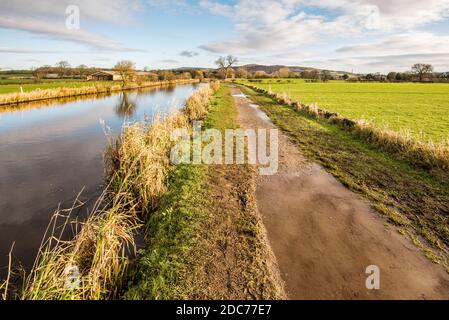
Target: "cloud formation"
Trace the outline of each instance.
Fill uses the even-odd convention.
[[[233,6],[215,1],[201,0],[201,6],[214,14],[228,17],[234,21],[238,37],[233,39],[205,44],[201,48],[218,53],[230,52],[236,54],[243,54],[255,52],[260,50],[281,51],[306,47],[310,45],[322,43],[326,38],[346,39],[350,37],[359,37],[368,33],[373,34],[409,30],[433,22],[442,21],[449,16],[449,0],[427,0],[424,7],[422,0],[282,0],[278,1],[264,0],[255,1],[249,0],[239,0]]]
[[[227,17],[233,21],[236,35],[223,40],[204,44],[199,48],[218,54],[233,54],[243,56],[245,60],[250,57],[278,57],[280,61],[284,61],[296,64],[314,62],[321,65],[337,61],[346,66],[350,66],[354,63],[362,63],[366,68],[383,67],[381,71],[401,60],[396,57],[406,53],[415,58],[424,58],[433,53],[449,53],[449,37],[423,31],[427,25],[447,20],[449,16],[449,0],[410,0],[281,0],[277,1],[265,0],[238,0],[233,4],[211,0],[202,0],[199,5],[213,14]],[[347,42],[355,44],[332,50],[317,52],[315,57],[321,59],[313,60],[304,59],[304,51],[310,52],[315,47],[330,47]],[[434,56],[437,65],[443,66],[448,61],[440,56]],[[369,38],[382,40],[375,42],[367,42]]]
[[[190,51],[186,50],[181,52],[180,51],[180,56],[182,56],[190,58],[200,55],[196,52],[194,51]]]
[[[112,39],[84,29],[82,25],[80,30],[70,30],[65,27],[66,11],[67,6],[72,5],[76,5],[80,8],[81,18],[81,26],[84,21],[96,21],[117,24],[124,24],[132,22],[132,15],[142,8],[140,0],[98,0],[94,1],[82,0],[41,0],[37,1],[21,0],[16,0],[12,1],[0,1],[0,28],[20,30],[44,36],[54,40],[68,41],[82,44],[94,50],[103,50],[124,52],[137,50],[124,47],[119,43]]]

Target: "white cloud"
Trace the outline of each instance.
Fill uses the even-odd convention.
[[[51,53],[58,53],[58,51],[46,50],[38,50],[26,48],[16,48],[4,47],[0,47],[0,53],[5,53],[24,54],[32,54]]]
[[[445,35],[438,35],[427,32],[410,32],[408,33],[398,34],[387,37],[382,40],[375,42],[343,47],[338,49],[330,55],[335,59],[329,59],[328,62],[334,63],[349,63],[354,67],[363,67],[363,69],[373,71],[406,70],[413,64],[419,62],[433,64],[437,70],[444,71],[449,70],[449,36]]]
[[[198,53],[194,51],[191,51],[185,50],[181,52],[180,51],[180,56],[189,57],[187,58],[192,58],[199,55],[198,54]]]
[[[213,13],[227,16],[234,21],[236,30],[239,37],[218,42],[206,44],[201,48],[219,53],[229,52],[237,54],[253,53],[262,50],[281,51],[306,47],[312,44],[318,44],[330,38],[345,39],[349,37],[361,37],[367,33],[375,34],[389,32],[396,32],[418,27],[428,23],[443,20],[449,16],[449,0],[427,0],[425,4],[420,0],[290,0],[282,0],[278,1],[264,0],[255,1],[249,0],[239,0],[235,5],[228,5],[213,1],[203,0],[200,5]],[[332,11],[332,15],[327,14]]]
[[[419,62],[432,64],[436,71],[443,72],[449,71],[449,54],[445,53],[439,53],[435,54],[410,54],[370,56],[353,56],[333,58],[325,58],[317,60],[308,60],[304,61],[305,65],[320,68],[350,71],[353,71],[357,73],[380,72],[387,73],[391,71],[398,71],[402,72],[410,70],[412,65]]]
[[[213,14],[226,16],[233,22],[236,36],[202,45],[200,48],[219,54],[231,53],[238,55],[246,60],[252,58],[273,63],[296,64],[306,65],[313,63],[317,67],[341,69],[350,69],[359,64],[361,69],[384,71],[392,67],[404,68],[414,59],[420,58],[435,61],[435,65],[443,68],[449,61],[442,55],[449,52],[449,36],[442,36],[422,31],[428,23],[444,21],[449,17],[449,0],[364,0],[281,0],[277,1],[265,0],[254,1],[250,0],[239,0],[234,4],[226,4],[222,2],[210,0],[201,0],[201,6]],[[337,43],[364,43],[344,47],[334,52]],[[373,44],[366,40],[370,38],[383,40]],[[303,52],[314,53],[314,60],[306,56]]]
[[[141,9],[140,0],[129,1],[125,0],[99,0],[95,1],[81,0],[42,0],[38,1],[20,0],[12,1],[0,1],[0,28],[15,29],[46,36],[51,39],[76,42],[97,50],[124,51],[135,51],[124,47],[115,41],[107,37],[83,29],[83,21],[98,21],[119,24],[130,23],[132,20],[132,14]],[[68,5],[76,5],[80,7],[81,30],[70,30],[65,27],[66,9]]]
[[[348,54],[369,55],[373,55],[373,53],[381,53],[387,55],[398,55],[406,53],[423,54],[449,53],[449,35],[438,35],[427,32],[411,32],[409,33],[404,33],[393,35],[379,42],[356,45],[344,47],[337,49],[335,53],[338,54]]]
[[[37,1],[25,0],[16,0],[12,1],[0,1],[0,11],[3,15],[12,17],[17,16],[24,17],[55,18],[60,19],[65,16],[65,10],[70,5],[75,5],[79,7],[83,19],[88,19],[114,23],[130,23],[133,19],[133,13],[141,10],[143,6],[140,0],[54,0],[41,0]]]

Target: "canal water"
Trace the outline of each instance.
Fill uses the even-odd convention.
[[[202,84],[190,84],[170,87],[145,89],[104,96],[81,97],[76,99],[54,100],[11,107],[0,107],[0,280],[5,276],[8,260],[7,256],[13,242],[15,242],[13,257],[15,262],[21,262],[27,269],[32,265],[46,228],[53,214],[59,205],[63,208],[69,208],[82,189],[80,200],[88,204],[78,210],[80,215],[85,214],[101,191],[104,179],[104,151],[109,143],[102,127],[107,126],[113,135],[119,135],[124,122],[149,121],[157,114],[162,116],[183,106],[185,100]]]

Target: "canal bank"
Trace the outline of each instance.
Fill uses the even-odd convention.
[[[108,137],[113,138],[119,135],[124,123],[144,121],[149,123],[157,116],[164,117],[170,113],[181,108],[190,96],[204,85],[195,83],[152,88],[142,88],[138,90],[112,93],[108,95],[92,95],[70,99],[53,99],[51,105],[34,102],[25,108],[0,108],[0,278],[4,278],[8,261],[7,255],[14,241],[15,247],[13,252],[14,262],[20,262],[27,270],[32,266],[43,235],[52,215],[60,204],[61,209],[70,208],[81,191],[78,199],[85,204],[73,211],[74,217],[86,217],[93,207],[97,198],[102,192],[105,181],[104,153],[109,144]]]
[[[129,83],[123,85],[112,82],[104,82],[100,84],[97,83],[91,86],[89,85],[71,88],[58,88],[39,90],[35,90],[28,92],[21,92],[4,94],[0,95],[0,106],[16,105],[21,103],[39,101],[69,97],[73,97],[96,94],[100,94],[124,91],[135,90],[141,88],[150,88],[166,86],[171,86],[183,84],[197,83],[201,82],[197,79],[187,79],[185,80],[157,81],[153,82]]]

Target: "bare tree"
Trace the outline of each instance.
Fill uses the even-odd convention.
[[[331,71],[325,70],[324,69],[321,73],[321,78],[323,82],[329,82],[327,81],[332,80],[332,76],[330,72]]]
[[[279,71],[279,77],[282,78],[289,78],[291,75],[291,70],[287,67],[283,67],[285,68],[280,68]]]
[[[315,69],[315,70],[310,71],[309,76],[312,81],[316,82],[320,80],[321,79],[320,74],[320,72],[319,71]]]
[[[71,67],[69,63],[70,62],[65,61],[61,61],[57,63],[56,64],[57,70],[56,70],[61,78],[65,75],[68,74],[70,74],[70,72],[69,68]]]
[[[433,73],[433,66],[429,64],[417,63],[412,66],[412,72],[413,72],[418,75],[420,83],[421,82],[422,82],[425,75],[431,73]]]
[[[238,62],[238,59],[235,57],[231,55],[226,56],[228,57],[219,57],[219,58],[215,63],[222,72],[223,72],[225,80],[227,79],[230,68]]]
[[[267,73],[265,71],[259,70],[261,71],[256,71],[254,74],[254,78],[259,79],[263,78],[267,78],[269,77]]]
[[[70,68],[70,65],[68,61],[61,61],[57,63],[56,66],[60,68]]]
[[[395,72],[389,72],[387,76],[387,79],[391,82],[392,82],[396,81],[397,77],[397,73]]]
[[[125,86],[128,81],[131,80],[135,72],[135,65],[132,61],[126,60],[122,60],[124,61],[120,61],[114,66],[114,70],[118,72],[120,76],[122,81],[122,85]]]
[[[194,73],[194,77],[195,79],[199,79],[201,82],[204,78],[204,72],[201,70],[195,70]]]
[[[237,69],[236,76],[238,78],[248,78],[248,74],[249,74],[247,70],[248,69],[246,69],[242,67],[241,67]]]

